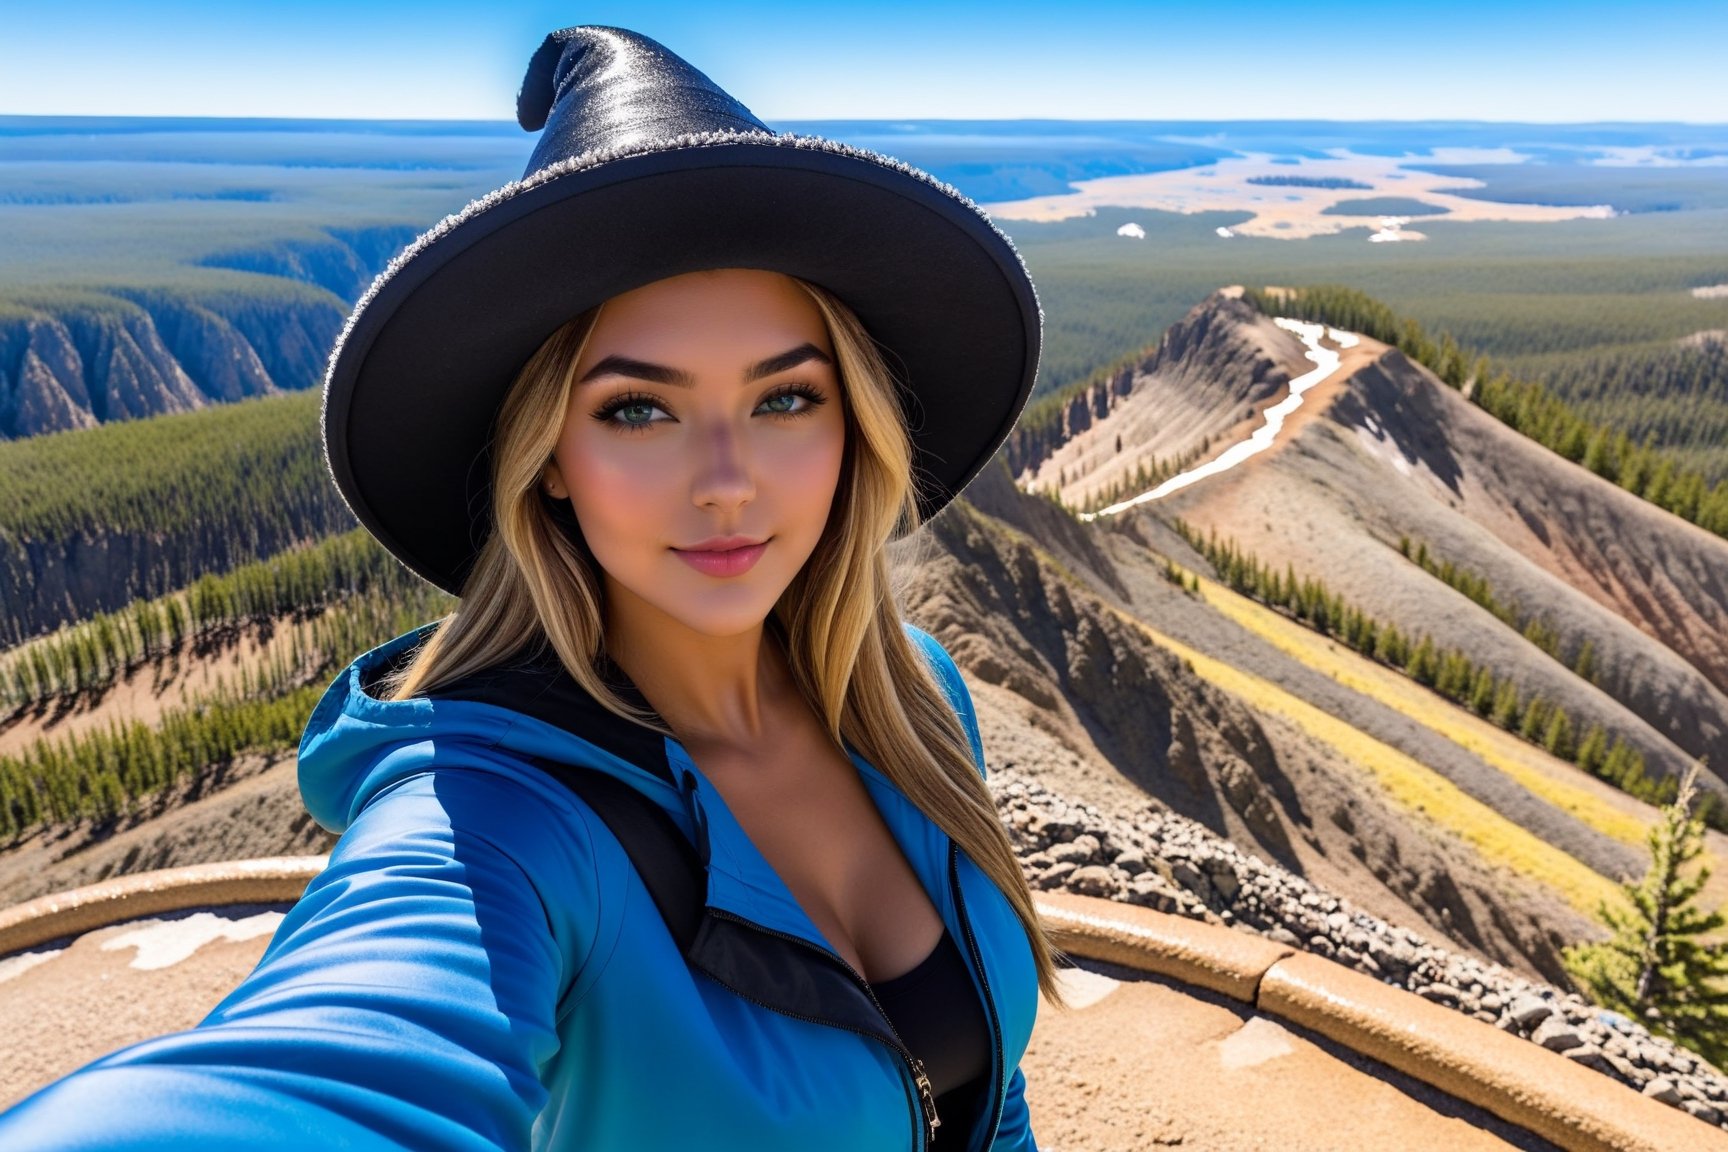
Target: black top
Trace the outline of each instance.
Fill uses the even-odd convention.
[[[906,974],[870,985],[906,1046],[922,1061],[931,1084],[940,1123],[930,1148],[961,1148],[988,1094],[992,1047],[989,1026],[965,961],[951,935],[946,930],[931,954]]]

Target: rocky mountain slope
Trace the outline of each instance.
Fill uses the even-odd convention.
[[[1195,557],[1161,527],[1179,517],[1203,533],[1215,531],[1274,569],[1314,576],[1366,613],[1408,629],[1424,627],[1566,708],[1582,728],[1597,722],[1637,743],[1651,776],[1677,775],[1694,756],[1728,771],[1728,542],[1674,516],[1513,432],[1396,350],[1364,338],[1333,377],[1307,393],[1270,448],[1225,471],[1099,523],[1162,538],[1161,549]],[[1043,488],[1066,472],[1063,498],[1078,504],[1102,483],[1085,464],[1123,429],[1188,420],[1203,396],[1214,425],[1236,418],[1240,396],[1265,401],[1266,355],[1282,358],[1284,381],[1310,368],[1293,336],[1222,292],[1198,307],[1165,338],[1170,347],[1192,347],[1236,382],[1197,391],[1167,365],[1139,377],[1108,419],[1077,435],[1020,478]],[[1499,604],[1549,627],[1568,656],[1589,641],[1595,666],[1589,680],[1528,641],[1518,630],[1399,552],[1401,538],[1488,584]]]
[[[1016,525],[960,503],[931,526],[933,548],[920,561],[905,598],[909,613],[944,643],[967,674],[983,711],[1005,713],[993,746],[1003,767],[1017,767],[1033,730],[1047,747],[1028,774],[1108,812],[1135,812],[1150,800],[1327,891],[1345,895],[1393,923],[1425,925],[1455,947],[1546,979],[1563,980],[1557,949],[1593,931],[1588,919],[1536,884],[1502,874],[1463,845],[1432,832],[1365,781],[1363,772],[1296,728],[1255,708],[1199,675],[1191,664],[1135,625],[1136,607],[1158,620],[1147,593],[1114,593],[1087,560],[1126,570],[1096,554],[1088,556],[1089,532],[1046,501],[1015,492],[1004,469],[996,468],[968,489],[968,499],[1010,514]],[[1219,621],[1220,648],[1228,629]]]

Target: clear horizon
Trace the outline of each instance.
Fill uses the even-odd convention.
[[[436,0],[413,6],[393,0],[356,7],[320,0],[229,7],[206,0],[170,0],[145,7],[103,1],[7,13],[7,67],[0,75],[0,115],[510,122],[522,69],[546,32],[577,22],[626,26],[655,38],[711,76],[763,120],[1040,120],[1442,122],[1557,124],[1728,124],[1728,84],[1721,83],[1721,45],[1728,43],[1728,4],[1690,0],[1655,7],[1537,0],[1510,10],[1476,0],[1459,0],[1440,15],[1392,18],[1382,6],[1347,0],[1309,7],[1295,20],[1288,4],[1243,0],[1221,21],[1214,12],[1158,0],[1075,0],[1059,9],[1024,3],[884,2],[815,8],[782,0],[720,10],[679,0],[591,4],[575,17],[565,5],[533,0],[485,8]]]

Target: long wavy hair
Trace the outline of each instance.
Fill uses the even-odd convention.
[[[1056,950],[1041,920],[960,721],[923,657],[903,630],[888,544],[909,540],[920,526],[912,445],[895,382],[877,345],[849,307],[825,289],[793,277],[821,311],[837,357],[847,426],[840,478],[824,532],[809,559],[778,600],[764,626],[783,648],[796,685],[837,745],[847,740],[957,843],[1007,897],[1027,932],[1042,994],[1054,1004],[1065,1004],[1056,981]],[[565,420],[577,364],[604,304],[569,319],[544,342],[522,367],[502,404],[495,427],[491,497],[494,526],[461,590],[459,604],[401,666],[374,687],[386,699],[403,700],[549,643],[570,675],[606,709],[677,740],[677,734],[657,715],[637,709],[607,684],[602,571],[580,532],[568,501],[549,497],[540,482]]]

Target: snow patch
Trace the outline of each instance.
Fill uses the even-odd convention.
[[[1146,236],[1145,230],[1137,223],[1131,222],[1123,225],[1117,229],[1116,234],[1120,236],[1143,240]]]
[[[1413,474],[1410,464],[1400,451],[1388,444],[1383,452],[1384,434],[1369,416],[1366,427],[1358,426],[1354,429],[1358,439],[1368,453],[1378,458],[1386,459],[1402,475],[1407,477]]]
[[[183,919],[139,921],[139,927],[104,941],[101,946],[105,952],[134,946],[138,950],[129,967],[147,970],[166,968],[185,960],[206,943],[220,938],[238,942],[274,933],[285,914],[269,910],[240,920],[230,920],[203,910]]]
[[[1218,1043],[1218,1053],[1222,1067],[1231,1069],[1254,1066],[1275,1058],[1290,1054],[1296,1050],[1292,1034],[1274,1020],[1264,1016],[1251,1016],[1241,1027]]]
[[[1371,234],[1368,238],[1370,242],[1379,243],[1422,240],[1427,238],[1424,233],[1403,230],[1403,226],[1409,222],[1409,217],[1380,217],[1379,222],[1379,230]]]
[[[1057,982],[1069,1006],[1076,1010],[1088,1007],[1102,1000],[1117,989],[1121,982],[1108,976],[1078,967],[1057,969]]]

